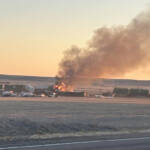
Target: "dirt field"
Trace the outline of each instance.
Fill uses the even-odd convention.
[[[111,98],[96,98],[80,97],[60,97],[56,98],[46,97],[28,97],[30,98],[24,97],[0,97],[0,102],[3,101],[17,101],[15,102],[20,101],[18,102],[23,101],[29,102],[27,101],[40,102],[72,102],[77,103],[75,102],[90,103],[106,103],[115,104],[113,103],[120,104],[145,104],[150,105],[150,98],[115,98],[117,97]]]
[[[138,98],[139,99],[131,98],[110,98],[106,99],[94,98],[69,98],[71,97],[47,98],[4,98],[0,97],[0,139],[10,139],[23,137],[30,138],[37,138],[42,137],[49,138],[57,136],[68,136],[84,134],[93,134],[116,133],[123,132],[121,133],[134,132],[150,132],[150,99]]]

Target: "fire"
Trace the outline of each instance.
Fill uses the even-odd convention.
[[[68,91],[73,92],[73,87],[69,85],[64,84],[66,83],[61,82],[57,84],[54,86],[54,89],[58,89],[56,90],[63,92]]]

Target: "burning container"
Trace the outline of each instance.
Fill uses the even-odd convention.
[[[56,77],[56,82],[51,89],[51,91],[54,93],[52,94],[56,96],[54,97],[61,96],[76,97],[82,97],[86,96],[86,93],[83,91],[74,91],[74,90],[73,86],[69,85],[70,84],[66,84],[61,80],[63,79],[57,78]]]

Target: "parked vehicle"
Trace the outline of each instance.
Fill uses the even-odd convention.
[[[18,95],[16,94],[12,91],[3,91],[2,94],[3,97],[16,97]]]

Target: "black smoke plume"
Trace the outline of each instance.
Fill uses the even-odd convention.
[[[66,84],[73,85],[79,83],[83,80],[96,78],[103,77],[107,77],[122,76],[126,74],[146,65],[149,61],[150,51],[150,9],[140,14],[131,21],[128,25],[124,26],[110,27],[112,28],[104,27],[100,28],[95,31],[93,37],[89,42],[86,48],[80,48],[76,46],[72,47],[64,53],[64,57],[60,63],[58,75]]]

